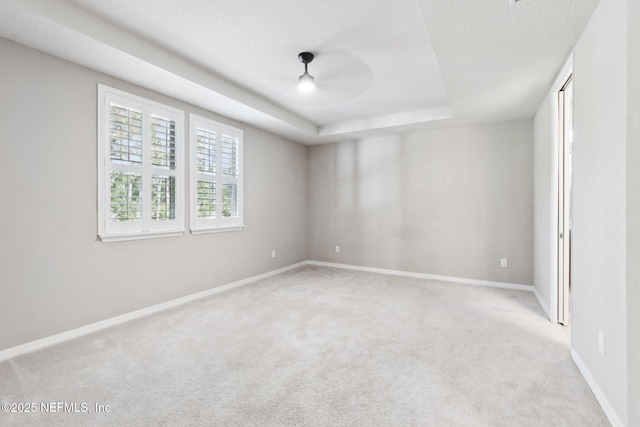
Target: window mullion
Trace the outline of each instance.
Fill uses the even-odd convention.
[[[142,231],[149,231],[150,229],[152,207],[151,204],[151,195],[152,191],[151,176],[152,171],[151,164],[151,115],[148,107],[144,105],[142,113]]]
[[[221,158],[222,152],[222,133],[220,128],[214,130],[217,136],[216,141],[216,149],[215,153],[216,157],[216,172],[214,173],[213,180],[216,186],[216,221],[220,221],[222,217],[222,173],[222,162]]]
[[[173,176],[175,177],[178,176],[178,171],[164,168],[158,167],[151,165],[150,167],[150,171],[151,175]]]
[[[135,165],[119,164],[108,159],[107,162],[108,166],[107,167],[107,175],[112,171],[124,172],[137,173],[142,173],[142,165]]]

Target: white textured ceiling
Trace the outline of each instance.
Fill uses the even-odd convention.
[[[0,36],[127,80],[301,142],[316,143],[472,122],[532,117],[599,0],[523,0],[512,7],[509,0],[326,0],[322,1],[198,0],[0,0]],[[296,54],[308,50],[317,56],[308,69],[316,78],[317,90],[311,94],[297,92],[297,77],[304,69]]]

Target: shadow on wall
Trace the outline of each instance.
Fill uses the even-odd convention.
[[[310,148],[311,228],[310,254],[317,260],[467,278],[532,284],[532,181],[532,124],[530,120],[391,136]],[[499,258],[509,258],[509,268],[499,268]],[[340,254],[334,251],[336,244],[341,246]]]

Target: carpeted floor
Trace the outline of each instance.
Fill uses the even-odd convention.
[[[275,426],[299,425],[318,426],[609,426],[605,416],[570,358],[568,336],[561,327],[548,322],[532,293],[308,266],[66,343],[0,363],[0,402],[38,403],[37,413],[0,413],[0,425],[72,426],[77,425],[149,426],[164,425]],[[42,413],[40,403],[76,403],[78,412],[56,412]],[[109,405],[110,412],[95,412],[95,404]]]

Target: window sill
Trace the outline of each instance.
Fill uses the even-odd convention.
[[[240,231],[244,229],[244,226],[232,226],[228,227],[223,227],[196,229],[191,229],[191,234],[196,235],[202,234],[217,233],[225,232]]]
[[[106,243],[122,241],[139,240],[159,238],[170,237],[178,237],[184,235],[184,230],[173,230],[169,231],[154,231],[146,232],[128,233],[105,235],[100,235],[98,236],[102,243]]]

